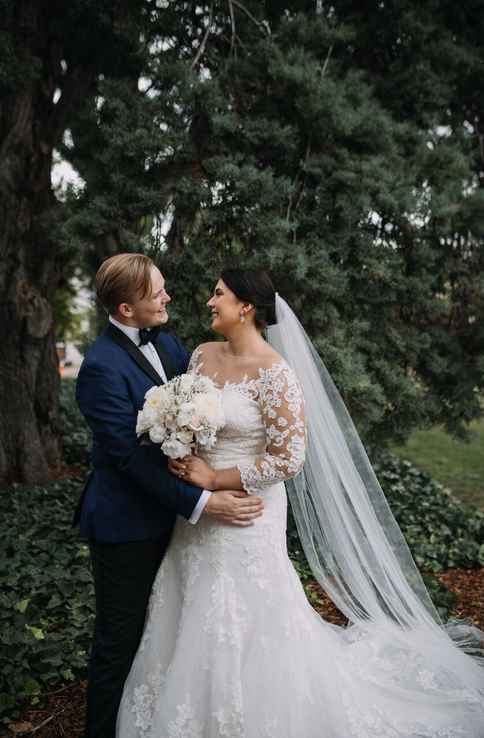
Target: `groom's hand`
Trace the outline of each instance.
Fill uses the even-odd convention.
[[[260,498],[249,495],[243,491],[237,491],[223,490],[211,494],[202,514],[209,515],[222,522],[237,526],[246,527],[252,525],[254,520],[262,515],[264,506],[263,502]]]

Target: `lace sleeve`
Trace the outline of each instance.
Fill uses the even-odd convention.
[[[187,369],[187,373],[191,373],[196,374],[200,371],[200,368],[203,362],[200,361],[202,352],[201,347],[202,346],[198,346],[193,352],[190,358],[189,364]]]
[[[294,477],[303,467],[305,456],[306,429],[304,415],[304,403],[301,388],[292,369],[286,363],[279,363],[266,370],[262,370],[259,395],[259,399],[266,431],[266,451],[263,457],[250,464],[242,464],[238,465],[243,487],[247,492],[259,492],[263,487]]]

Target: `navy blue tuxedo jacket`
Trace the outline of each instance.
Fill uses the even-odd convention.
[[[94,436],[91,457],[93,470],[88,480],[73,520],[73,525],[80,523],[80,535],[99,542],[124,542],[140,540],[169,541],[177,513],[189,519],[203,490],[177,478],[168,471],[166,458],[156,445],[140,445],[135,432],[137,415],[143,405],[145,393],[155,384],[160,385],[163,380],[138,348],[122,331],[111,324],[90,348],[82,364],[77,381],[76,396],[80,408]],[[176,337],[167,333],[160,333],[155,345],[168,379],[187,370],[189,355]]]

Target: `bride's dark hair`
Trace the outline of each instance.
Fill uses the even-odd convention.
[[[275,304],[275,289],[269,274],[263,270],[229,269],[222,270],[221,279],[236,296],[239,300],[253,304],[255,311],[255,325],[258,330],[263,330],[269,325],[276,323]]]

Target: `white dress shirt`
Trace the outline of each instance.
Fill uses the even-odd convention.
[[[121,323],[109,315],[109,321],[130,338],[143,354],[160,376],[164,382],[168,381],[166,373],[159,356],[155,348],[151,342],[145,344],[140,346],[139,327],[129,326]],[[193,524],[197,523],[212,493],[208,490],[203,490],[201,495],[188,521]]]

